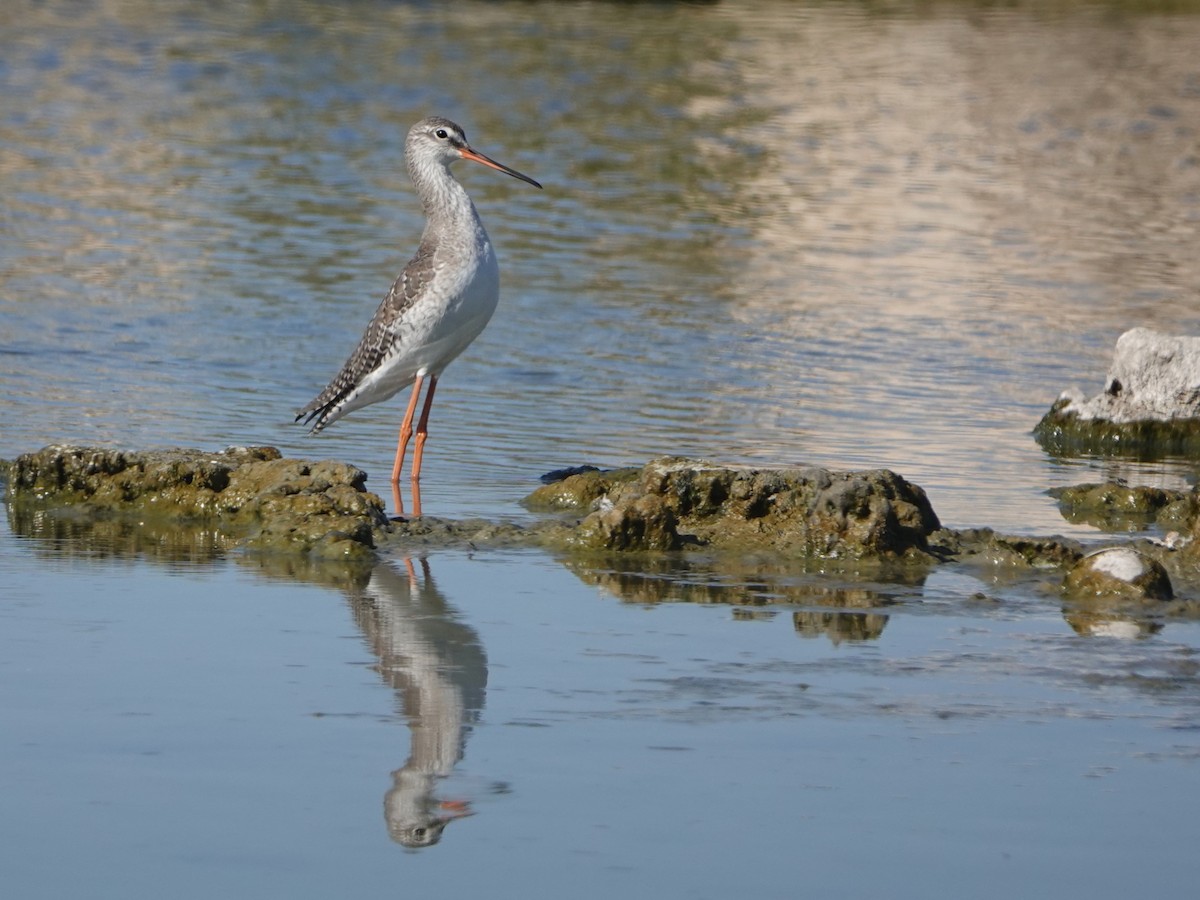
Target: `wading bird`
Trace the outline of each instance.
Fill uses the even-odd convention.
[[[434,392],[443,370],[481,333],[496,309],[499,292],[499,271],[493,247],[469,195],[450,172],[450,165],[461,159],[472,160],[541,188],[541,184],[471,148],[461,127],[442,117],[428,117],[415,124],[406,137],[405,152],[408,171],[427,220],[416,255],[409,261],[378,308],[356,349],[326,388],[296,415],[316,433],[350,412],[387,399],[411,384],[413,389],[400,430],[391,478],[398,513],[403,514],[398,485],[422,385],[428,379],[428,386],[416,427],[411,476],[414,516],[421,516],[419,485],[421,464]]]

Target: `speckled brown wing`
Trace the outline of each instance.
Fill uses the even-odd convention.
[[[295,421],[311,424],[311,433],[319,432],[338,417],[338,412],[359,387],[364,377],[378,368],[385,357],[394,350],[398,331],[394,324],[407,313],[425,290],[433,275],[434,246],[423,242],[416,254],[409,262],[382,301],[358,345],[336,376],[318,396],[296,414]]]

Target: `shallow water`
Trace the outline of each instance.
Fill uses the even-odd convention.
[[[0,564],[5,584],[0,672],[6,727],[0,754],[8,810],[1,842],[6,880],[20,896],[310,896],[394,890],[514,897],[560,889],[579,897],[634,896],[900,896],[1187,896],[1192,884],[1193,798],[1199,787],[1200,625],[1179,622],[1137,640],[1080,635],[1048,600],[942,569],[919,585],[809,586],[810,595],[767,604],[758,588],[725,584],[724,604],[652,602],[645,585],[575,572],[540,553],[434,553],[425,559],[388,561],[362,579],[319,568],[303,579],[233,561],[183,564],[122,556],[78,537],[69,548],[38,536],[2,534]],[[404,850],[398,842],[441,813],[445,800],[456,805],[436,848]],[[663,592],[679,600],[685,584]]]
[[[434,111],[462,122],[475,146],[546,184],[543,192],[479,168],[459,167],[499,250],[505,289],[496,318],[439,387],[422,489],[426,509],[442,516],[526,517],[517,503],[548,469],[682,452],[722,462],[892,468],[925,488],[945,524],[1102,538],[1092,526],[1063,521],[1047,488],[1110,477],[1174,487],[1195,482],[1195,461],[1058,460],[1043,454],[1028,432],[1066,386],[1098,393],[1116,336],[1135,325],[1199,334],[1200,118],[1200,15],[1185,3],[1143,13],[1121,4],[659,4],[109,3],[7,3],[0,12],[0,457],[63,441],[123,446],[273,444],[288,454],[353,461],[380,487],[389,470],[402,397],[307,437],[290,418],[336,371],[420,233],[400,151],[409,124]],[[919,896],[1184,895],[1194,834],[1184,804],[1197,782],[1196,626],[1079,621],[1033,584],[944,569],[913,585],[844,583],[828,575],[693,565],[648,572],[573,563],[534,553],[435,554],[423,562],[394,559],[367,584],[337,572],[269,572],[214,554],[205,535],[112,535],[22,527],[0,533],[0,751],[7,803],[0,866],[20,896],[323,895],[361,888],[479,891],[502,897],[563,885],[574,895]],[[466,800],[475,814],[450,823],[437,849],[405,852],[391,838],[410,812],[432,797]],[[404,767],[419,738],[425,761],[464,755],[427,793]]]

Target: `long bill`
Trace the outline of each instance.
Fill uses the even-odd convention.
[[[535,180],[511,168],[504,165],[469,147],[459,147],[460,156],[465,159],[472,160],[526,182],[540,189],[542,185]]]

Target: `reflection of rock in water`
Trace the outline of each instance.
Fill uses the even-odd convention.
[[[817,637],[825,635],[836,645],[844,641],[862,641],[876,639],[881,636],[889,617],[883,614],[854,612],[798,611],[793,614],[793,624],[797,633],[805,637]]]
[[[1127,639],[1147,637],[1161,632],[1164,623],[1147,618],[1140,618],[1130,615],[1122,616],[1112,612],[1097,612],[1074,608],[1064,608],[1063,618],[1077,634],[1094,637],[1109,637]]]
[[[477,720],[484,703],[487,674],[487,657],[475,631],[460,621],[434,583],[427,560],[421,559],[422,576],[418,578],[411,560],[405,560],[406,573],[384,562],[372,571],[368,584],[350,596],[354,616],[379,660],[378,672],[397,693],[411,732],[411,752],[404,766],[393,773],[394,784],[385,797],[385,814],[391,838],[409,848],[425,847],[438,842],[445,827],[453,819],[471,814],[466,802],[440,800],[434,795],[438,780],[447,777],[462,757],[469,725]]]
[[[32,540],[35,553],[56,558],[128,558],[140,556],[165,563],[209,563],[227,553],[235,543],[212,525],[174,522],[146,522],[124,518],[100,518],[81,514],[72,509],[48,510],[37,505],[9,500],[5,505],[12,533]]]
[[[838,609],[872,610],[898,603],[898,593],[921,585],[922,573],[907,572],[908,584],[891,583],[887,591],[874,587],[858,587],[826,584],[827,575],[812,575],[794,561],[770,563],[761,559],[722,559],[719,565],[691,561],[677,556],[613,557],[603,566],[600,556],[582,560],[567,558],[562,561],[580,580],[600,587],[625,602],[644,604],[675,602],[730,604],[743,608],[734,610],[735,619],[763,618],[764,611],[753,608],[771,605],[821,606]],[[833,643],[873,639],[880,636],[889,617],[881,613],[798,611],[792,616],[796,630],[803,636],[827,635]]]
[[[896,570],[886,572],[887,588],[831,585],[828,572],[807,570],[805,560],[749,557],[720,557],[716,559],[691,559],[681,555],[613,555],[563,556],[559,561],[581,581],[601,588],[624,602],[633,603],[685,602],[756,606],[779,603],[861,608],[876,608],[897,603],[897,594],[922,585],[925,575],[924,571]],[[845,579],[852,582],[856,576],[852,573]]]

